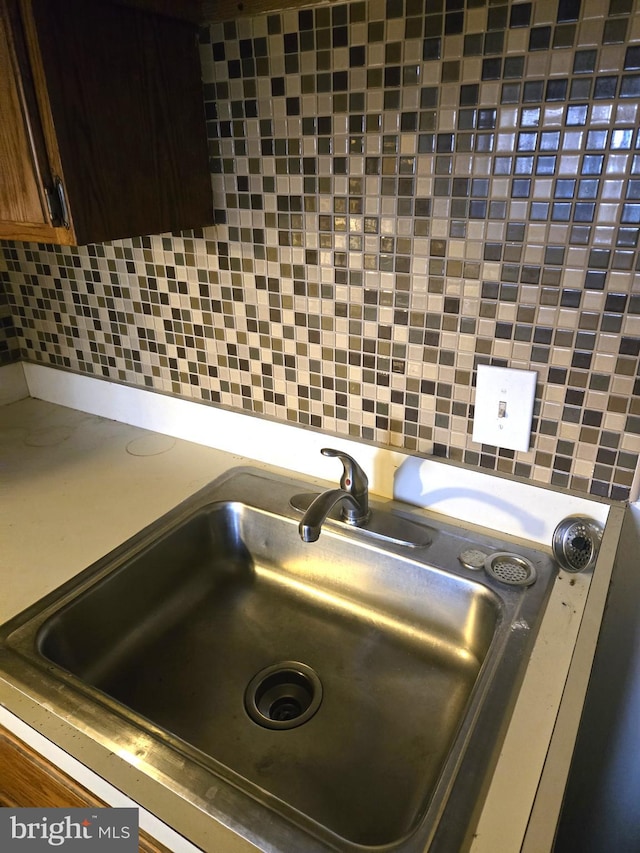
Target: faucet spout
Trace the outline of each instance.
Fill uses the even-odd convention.
[[[340,482],[340,488],[329,489],[320,494],[308,493],[293,495],[290,500],[291,507],[304,513],[298,527],[300,537],[307,544],[318,540],[323,525],[337,504],[342,505],[338,520],[336,513],[333,518],[347,524],[358,527],[371,536],[411,547],[427,547],[431,542],[427,528],[393,514],[393,511],[383,512],[377,509],[373,515],[369,509],[368,480],[365,472],[352,457],[345,453],[331,448],[324,448],[320,451],[324,456],[339,458],[343,466],[343,472]]]
[[[343,472],[340,482],[340,488],[331,489],[321,494],[311,503],[299,525],[300,536],[304,542],[313,542],[317,540],[324,522],[335,505],[342,502],[341,519],[351,525],[362,526],[370,516],[368,505],[368,481],[365,473],[351,456],[343,452],[329,448],[322,448],[321,453],[325,456],[339,458],[343,466]]]
[[[338,504],[342,502],[348,505],[344,508],[344,520],[355,519],[349,522],[355,524],[362,523],[368,516],[368,509],[362,516],[362,507],[353,495],[341,488],[335,488],[320,494],[309,506],[299,524],[299,532],[303,541],[308,543],[317,541],[324,523],[332,509]]]

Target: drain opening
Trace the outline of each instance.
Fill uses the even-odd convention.
[[[300,716],[303,712],[303,707],[295,698],[286,696],[278,699],[273,703],[269,709],[268,716],[271,721],[282,721],[293,720]]]
[[[277,730],[297,727],[308,721],[317,712],[322,700],[322,685],[316,673],[307,665],[293,661],[286,661],[263,669],[251,680],[245,692],[245,707],[251,719],[263,727]]]
[[[523,586],[532,585],[536,579],[536,571],[534,565],[527,559],[518,555],[507,552],[497,552],[488,557],[485,563],[485,571],[491,576],[505,584]]]

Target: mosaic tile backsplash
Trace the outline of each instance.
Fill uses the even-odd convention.
[[[20,359],[20,346],[18,341],[15,327],[13,321],[9,290],[6,282],[0,281],[0,366],[9,364]]]
[[[2,281],[12,289],[12,319],[24,358],[424,454],[621,500],[628,497],[640,450],[640,260],[640,17],[632,0],[545,0],[511,3],[462,0],[356,0],[210,25],[200,33],[213,188],[218,224],[202,232],[154,236],[74,249],[5,243]],[[471,441],[476,366],[487,363],[538,371],[532,444],[528,453],[500,450]]]

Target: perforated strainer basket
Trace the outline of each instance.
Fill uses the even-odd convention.
[[[527,558],[508,552],[496,552],[487,557],[484,568],[488,574],[503,583],[515,586],[530,586],[536,581],[536,571],[534,565]]]
[[[579,572],[593,567],[597,557],[602,536],[602,526],[596,521],[586,517],[573,516],[565,519],[558,524],[553,535],[552,546],[553,554],[560,567],[569,572]]]

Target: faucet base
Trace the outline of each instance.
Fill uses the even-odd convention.
[[[413,548],[427,547],[432,541],[428,527],[418,524],[387,508],[370,508],[369,514],[364,521],[351,521],[343,516],[341,507],[337,505],[332,509],[327,518],[328,523],[338,526],[347,524],[360,530],[366,535],[395,544]],[[320,493],[313,492],[297,494],[290,499],[290,504],[292,508],[304,514]]]

